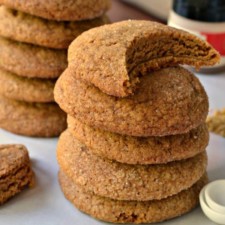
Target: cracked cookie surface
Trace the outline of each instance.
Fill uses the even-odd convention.
[[[60,49],[67,49],[70,43],[79,35],[83,32],[94,27],[100,26],[109,23],[109,19],[105,15],[95,19],[91,20],[69,22],[61,21],[55,21],[43,19],[39,17],[34,16],[2,6],[0,6],[0,32],[1,36],[15,40],[19,41],[33,44],[46,47]]]
[[[62,190],[66,198],[76,207],[80,210],[88,214],[97,219],[109,222],[120,223],[148,223],[159,222],[173,218],[181,215],[191,210],[198,205],[199,201],[199,194],[203,186],[208,182],[206,175],[205,175],[191,187],[177,194],[162,200],[144,201],[125,201],[113,200],[109,198],[105,198],[86,191],[81,187],[77,185],[62,171],[60,171],[59,176],[59,182]]]
[[[18,75],[27,77],[44,78],[58,78],[67,66],[67,50],[60,50],[52,49],[14,41],[0,37],[0,67],[5,70],[9,71]]]
[[[44,137],[51,137],[58,136],[66,127],[66,116],[64,112],[59,108],[57,104],[53,103],[30,103],[19,101],[11,100],[4,97],[0,95],[0,127],[11,132],[18,134],[27,136]]]
[[[167,136],[163,137],[135,137],[117,134],[88,126],[74,118],[69,116],[67,120],[69,130],[73,136],[88,147],[90,151],[102,157],[117,161],[122,163],[135,164],[153,164],[166,163],[173,161],[184,159],[192,157],[205,150],[209,140],[209,135],[207,125],[203,124],[196,128],[185,134]]]
[[[0,205],[4,203],[9,199],[20,192],[27,187],[32,186],[33,186],[34,182],[34,175],[31,169],[29,156],[26,147],[22,145],[17,144],[13,144],[9,145],[0,145]]]
[[[90,191],[101,196],[119,200],[132,200],[143,201],[166,198],[192,186],[205,172],[207,164],[207,157],[205,152],[189,159],[167,163],[168,164],[140,165],[132,165],[124,164],[102,158],[95,155],[83,144],[71,137],[71,134],[66,130],[60,137],[57,149],[57,158],[61,169],[78,185],[82,186],[85,190]]]
[[[83,1],[77,0],[28,0],[24,1],[20,0],[0,0],[0,4],[5,5],[10,8],[19,10],[20,11],[25,12],[29,14],[34,15],[51,20],[64,21],[75,21],[79,20],[92,19],[100,16],[104,14],[110,7],[110,0],[87,0]]]
[[[31,102],[54,102],[54,99],[53,92],[56,80],[54,79],[29,78],[17,75],[4,70],[0,69],[0,84],[1,88],[0,90],[0,94],[10,99],[18,100],[22,101]]]
[[[124,98],[119,98],[105,94],[93,85],[84,82],[76,78],[68,68],[57,81],[54,92],[55,99],[62,109],[72,116],[89,125],[100,129],[122,134],[134,136],[162,136],[186,133],[205,122],[208,112],[208,98],[204,89],[197,78],[192,73],[181,67],[170,67],[153,72],[146,76],[142,77],[139,88],[134,95]]]

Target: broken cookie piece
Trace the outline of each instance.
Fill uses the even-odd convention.
[[[4,203],[9,199],[23,190],[24,188],[33,186],[34,182],[34,175],[31,168],[30,163],[28,152],[25,146],[17,144],[13,144],[15,145],[0,145],[0,205]]]
[[[107,94],[119,97],[124,97],[133,94],[138,85],[140,77],[147,74],[152,71],[165,67],[181,64],[187,64],[199,68],[202,66],[211,66],[219,62],[219,53],[210,45],[194,35],[156,22],[146,21],[129,20],[103,26],[99,28],[95,28],[83,33],[71,44],[68,55],[69,67],[75,77],[83,80],[88,83],[91,83]]]

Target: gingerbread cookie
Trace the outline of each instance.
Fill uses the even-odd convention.
[[[90,151],[102,157],[117,161],[122,163],[135,164],[157,164],[189,158],[194,156],[205,150],[209,140],[209,135],[207,125],[203,124],[196,128],[185,134],[176,135],[161,137],[135,137],[117,134],[88,126],[76,119],[69,116],[67,120],[68,122],[68,128],[73,136],[88,147]]]
[[[185,133],[205,122],[208,111],[208,99],[204,89],[197,78],[190,72],[183,68],[179,67],[170,67],[153,72],[147,76],[142,77],[139,88],[134,95],[124,98],[119,98],[107,95],[91,84],[87,84],[77,79],[69,68],[63,74],[58,80],[55,87],[55,99],[62,109],[72,116],[89,125],[97,128],[117,133],[134,136],[164,136]]]
[[[4,70],[0,69],[0,94],[10,99],[19,100],[29,102],[53,102],[54,100],[53,91],[56,80],[51,79],[29,78],[18,76],[15,74],[8,72]]]
[[[198,68],[202,66],[208,66],[213,65],[219,62],[219,53],[206,42],[194,35],[162,24],[150,21],[128,20],[95,28],[83,33],[76,39],[70,45],[68,54],[69,66],[76,77],[94,85],[107,94],[119,97],[124,97],[133,93],[140,81],[140,77],[147,74],[151,71],[165,67],[181,64],[186,64],[194,66]]]
[[[28,103],[20,101],[11,100],[4,97],[0,95],[0,128],[4,129],[17,134],[29,136],[44,137],[51,137],[58,136],[66,127],[66,116],[64,112],[54,103]]]
[[[87,0],[83,1],[77,0],[53,0],[49,1],[41,0],[29,0],[24,1],[18,0],[0,0],[0,4],[8,6],[10,8],[16,9],[27,13],[33,15],[51,20],[56,20],[73,21],[91,19],[98,17],[105,13],[110,7],[110,0]]]
[[[29,44],[22,43],[3,38],[0,38],[0,67],[6,70],[21,76],[29,77],[46,78],[57,78],[63,71],[67,66],[67,54],[66,50],[58,50],[50,49]]]
[[[32,170],[31,170],[29,158],[27,150],[24,145],[0,145],[0,205],[2,204],[12,197],[20,192],[25,188],[29,186],[32,186],[34,182],[34,178]]]
[[[2,6],[0,6],[0,35],[4,37],[19,41],[47,47],[52,48],[63,49],[67,49],[70,43],[79,35],[83,32],[94,27],[100,26],[109,22],[109,20],[106,16],[102,16],[98,18],[91,20],[68,22],[62,21],[62,22],[43,19],[39,17],[34,16]]]
[[[172,162],[166,164],[148,165],[134,165],[122,164],[117,162],[104,159],[95,155],[83,144],[73,138],[69,131],[65,131],[61,136],[58,143],[57,158],[61,169],[78,185],[82,186],[85,190],[90,191],[98,195],[119,200],[132,200],[143,201],[166,198],[192,186],[204,173],[206,169],[207,161],[206,153],[202,153],[192,158],[184,160]]]
[[[206,175],[204,176],[191,187],[190,188],[170,197],[161,200],[143,201],[125,201],[113,200],[109,198],[105,198],[86,191],[81,187],[73,183],[72,180],[61,171],[60,170],[59,176],[59,180],[61,188],[66,198],[76,207],[80,210],[88,214],[97,219],[109,222],[118,223],[148,223],[159,222],[173,218],[181,215],[188,212],[198,205],[199,201],[199,192],[207,182],[207,178]]]

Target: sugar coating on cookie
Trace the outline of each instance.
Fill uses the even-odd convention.
[[[67,21],[73,21],[91,19],[98,17],[104,14],[110,7],[110,0],[87,0],[83,1],[79,0],[62,0],[64,1],[54,0],[49,1],[43,0],[27,0],[23,1],[19,0],[0,0],[0,4],[8,6],[10,8],[17,9],[17,10],[41,17],[51,20],[55,20],[60,21],[60,20]]]
[[[147,76],[142,77],[139,88],[134,95],[124,98],[119,98],[105,94],[93,85],[84,82],[76,78],[71,70],[67,69],[57,81],[54,92],[56,101],[65,112],[91,126],[101,129],[117,133],[134,136],[162,136],[186,133],[205,122],[208,111],[208,98],[204,89],[197,78],[192,73],[185,69],[180,67],[169,67],[151,73]]]
[[[6,145],[0,145],[0,205],[4,203],[9,199],[20,192],[25,188],[29,186],[32,186],[34,182],[34,178],[33,173],[30,166],[30,161],[29,157],[28,152],[25,146],[17,144],[11,144]]]
[[[19,41],[52,48],[61,49],[67,49],[70,43],[79,35],[83,32],[94,27],[100,26],[109,23],[109,19],[104,15],[98,18],[92,20],[76,21],[72,22],[64,21],[56,21],[48,20],[8,8],[2,5],[0,8],[0,35],[4,37]]]
[[[94,128],[87,125],[72,117],[68,116],[68,128],[72,135],[71,138],[75,138],[86,145],[90,151],[104,158],[107,158],[111,160],[115,160],[122,163],[135,164],[152,164],[167,163],[171,161],[181,160],[192,157],[205,150],[209,140],[209,135],[207,127],[205,123],[185,134],[167,136],[163,137],[135,137],[124,135],[122,135]]]
[[[156,22],[135,20],[128,20],[95,28],[83,33],[76,39],[72,43],[69,48],[68,55],[69,67],[72,69],[74,76],[85,81],[93,84],[107,94],[119,97],[124,97],[134,93],[142,76],[147,74],[151,71],[165,67],[181,64],[187,64],[198,68],[202,66],[210,66],[219,62],[219,54],[211,45],[194,35]]]
[[[11,100],[0,95],[0,127],[11,132],[18,134],[27,136],[44,137],[51,137],[58,136],[66,127],[66,116],[64,112],[54,103],[30,103],[19,101]]]
[[[42,47],[24,43],[14,41],[0,37],[0,67],[6,70],[21,76],[29,77],[44,78],[57,78],[64,70],[67,66],[67,50],[59,50]]]
[[[53,90],[55,85],[56,80],[54,79],[29,78],[17,75],[4,70],[0,68],[0,94],[6,97],[11,99],[29,102],[54,102]]]
[[[194,157],[189,159],[164,164],[150,165],[132,165],[124,164],[102,158],[95,155],[83,144],[71,137],[71,134],[66,130],[60,137],[57,150],[57,158],[61,169],[77,184],[83,187],[85,190],[90,191],[101,196],[119,200],[132,200],[143,201],[166,198],[192,186],[204,173],[206,169],[207,161],[206,153],[201,153]]]
[[[199,202],[198,198],[200,192],[203,187],[207,182],[206,174],[190,188],[165,199],[160,200],[146,201],[123,201],[113,200],[109,198],[105,198],[86,191],[81,187],[77,185],[62,171],[60,171],[59,176],[59,182],[62,190],[66,198],[76,207],[80,210],[88,214],[97,219],[109,222],[118,223],[150,223],[159,222],[173,218],[181,215],[188,212],[197,206]]]

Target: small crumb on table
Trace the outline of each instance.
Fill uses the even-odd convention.
[[[207,119],[207,123],[209,130],[210,131],[217,134],[222,135],[220,136],[225,137],[225,108],[221,110],[217,110],[213,115],[208,117]]]

